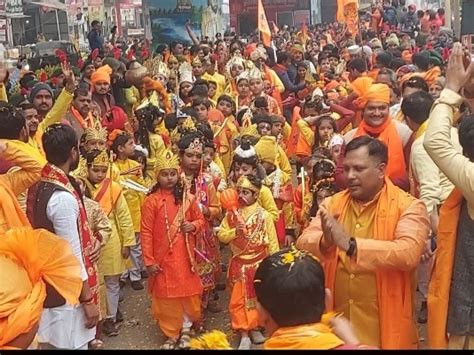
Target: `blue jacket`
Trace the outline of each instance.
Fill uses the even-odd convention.
[[[104,40],[104,39],[97,31],[93,30],[91,30],[88,35],[87,38],[88,38],[89,44],[91,51],[92,51],[97,48],[100,50],[103,50]]]

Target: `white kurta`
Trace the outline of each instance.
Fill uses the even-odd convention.
[[[40,343],[48,343],[55,347],[63,349],[87,349],[87,343],[95,338],[96,328],[88,329],[84,326],[86,319],[82,305],[74,306],[66,303],[65,305],[53,308],[44,309],[39,325],[38,336]],[[84,264],[82,254],[80,237],[77,227],[77,223],[79,215],[79,207],[76,200],[73,195],[65,191],[55,191],[48,202],[47,209],[47,217],[53,224],[55,233],[69,242],[74,254],[80,262],[81,266],[81,277],[84,282],[88,277]]]

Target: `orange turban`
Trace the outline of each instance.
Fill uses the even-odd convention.
[[[350,85],[352,89],[358,96],[362,96],[363,95],[368,91],[374,80],[374,79],[371,78],[367,76],[363,76],[356,79],[350,83]]]
[[[45,281],[53,287],[59,294],[65,298],[66,302],[73,305],[77,304],[82,288],[82,284],[79,261],[73,253],[68,242],[45,230],[39,229],[34,230],[29,227],[14,228],[0,236],[0,350],[9,348],[7,344],[22,334],[28,333],[40,320],[46,295],[46,286]]]
[[[220,124],[221,124],[224,122],[225,118],[221,111],[217,110],[218,109],[211,108],[208,112],[208,119],[209,123]]]
[[[143,89],[146,91],[154,91],[159,95],[161,96],[161,102],[166,113],[171,113],[172,109],[171,107],[171,103],[166,89],[161,82],[157,80],[153,80],[153,79],[147,76],[143,78]],[[147,96],[145,91],[143,96]]]
[[[390,104],[391,100],[390,89],[387,84],[372,84],[366,93],[360,96],[356,101],[356,105],[361,108],[365,108],[365,107],[369,101],[384,102],[382,103]]]
[[[94,85],[98,82],[107,82],[109,85],[111,82],[111,75],[113,71],[111,67],[109,65],[105,65],[99,68],[92,74],[91,79],[92,84]]]

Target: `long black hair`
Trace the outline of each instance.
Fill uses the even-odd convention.
[[[174,187],[173,189],[173,193],[175,200],[175,204],[177,205],[181,205],[182,203],[183,196],[184,192],[184,187],[183,182],[182,182],[180,177],[178,177],[178,179],[177,183]],[[147,195],[148,196],[149,196],[158,191],[160,187],[158,180]]]
[[[135,111],[135,115],[138,120],[139,124],[138,129],[136,133],[136,138],[138,142],[142,145],[151,153],[149,133],[154,133],[155,127],[154,123],[156,119],[163,118],[166,113],[154,105],[150,104],[146,106]]]
[[[311,190],[313,194],[312,204],[310,209],[309,214],[312,217],[316,216],[319,206],[317,202],[317,196],[319,191],[324,190],[328,190],[332,195],[337,191],[337,187],[335,184],[335,164],[328,159],[322,159],[314,164],[312,175]]]

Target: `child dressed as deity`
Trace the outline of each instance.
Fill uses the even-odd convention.
[[[103,324],[103,330],[106,335],[111,336],[119,335],[116,325],[118,310],[119,296],[120,286],[119,282],[121,274],[127,269],[127,262],[130,255],[130,248],[136,244],[135,236],[133,228],[133,223],[128,206],[120,185],[107,176],[109,173],[110,162],[108,154],[104,151],[93,150],[86,155],[87,173],[87,178],[85,179],[86,189],[86,196],[95,200],[100,205],[107,216],[112,226],[112,232],[110,237],[105,246],[101,249],[101,253],[98,265],[99,273],[104,276],[105,284],[107,291],[107,316]]]
[[[144,269],[140,240],[140,230],[141,208],[145,195],[143,192],[135,188],[129,187],[124,189],[124,196],[126,201],[132,218],[136,241],[136,244],[130,249],[131,259],[133,263],[133,267],[126,271],[121,278],[124,283],[129,277],[131,285],[134,290],[141,290],[144,288],[141,282],[141,273]],[[114,131],[109,136],[112,143],[111,147],[116,156],[114,164],[120,172],[120,176],[121,180],[129,180],[145,188],[145,181],[143,177],[140,163],[131,159],[135,152],[135,143],[133,138],[129,133],[121,131]]]
[[[196,240],[203,230],[206,223],[195,197],[189,193],[185,193],[183,184],[179,175],[180,162],[177,156],[167,150],[156,162],[155,169],[157,176],[157,182],[150,194],[146,197],[143,207],[141,227],[142,250],[149,277],[148,288],[151,298],[151,306],[152,314],[167,339],[161,348],[167,350],[178,348],[184,349],[189,347],[190,339],[190,332],[192,324],[201,320],[201,300],[203,289],[197,268],[195,248]]]
[[[259,263],[267,256],[279,250],[274,223],[270,214],[258,203],[258,199],[262,185],[261,181],[255,176],[241,176],[236,185],[239,197],[239,207],[237,213],[239,217],[232,213],[228,212],[221,225],[218,235],[221,242],[230,245],[232,256],[229,262],[228,280],[232,290],[229,307],[232,329],[239,332],[241,337],[239,349],[251,349],[251,336],[254,343],[262,343],[264,339],[262,334],[258,330],[259,322],[256,304],[255,291],[253,287],[253,278]]]

